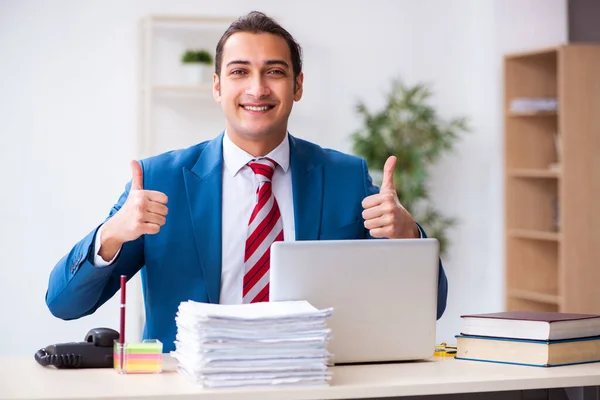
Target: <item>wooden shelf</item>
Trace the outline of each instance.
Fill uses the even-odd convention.
[[[597,261],[600,257],[600,210],[597,206],[597,200],[600,195],[600,173],[598,157],[600,121],[596,111],[600,102],[600,92],[589,89],[600,85],[600,46],[591,44],[566,44],[555,47],[505,55],[504,60],[504,114],[505,222],[506,310],[556,311],[560,312],[598,314],[600,309],[597,283],[600,279]],[[513,112],[516,99],[556,99],[558,110],[534,112]]]
[[[554,295],[525,290],[511,289],[508,294],[510,297],[542,303],[549,304],[559,304],[561,298],[557,295]]]
[[[202,7],[198,7],[198,14],[177,13],[173,14],[158,12],[143,16],[139,21],[138,28],[139,41],[137,54],[139,58],[137,91],[138,103],[138,125],[136,143],[136,159],[143,159],[176,148],[185,148],[197,143],[210,139],[222,121],[214,111],[212,68],[204,72],[202,81],[185,80],[180,58],[186,49],[215,49],[219,40],[230,25],[239,18],[240,15],[203,13]],[[203,116],[197,115],[198,108]]]
[[[515,169],[509,170],[508,174],[510,177],[521,178],[526,178],[555,179],[561,176],[561,170],[537,169],[533,169],[529,168],[527,169]]]
[[[547,111],[525,112],[519,112],[509,111],[507,114],[508,117],[541,117],[556,116],[559,114],[555,111]]]
[[[561,240],[561,234],[558,232],[550,232],[530,230],[513,229],[509,231],[509,236],[514,238],[531,239],[536,240],[553,241],[557,242]]]
[[[153,92],[159,94],[170,94],[191,95],[212,96],[212,84],[204,84],[206,85],[196,86],[172,85],[161,85],[153,86],[152,89]]]

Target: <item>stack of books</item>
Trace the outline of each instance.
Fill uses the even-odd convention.
[[[510,101],[510,110],[513,112],[549,112],[556,111],[558,107],[558,102],[556,98],[516,98]]]
[[[461,334],[456,336],[457,342],[457,359],[482,361],[548,367],[600,361],[600,315],[545,312],[514,311],[497,313],[466,315],[461,316],[462,325]]]
[[[177,331],[174,350],[171,354],[177,361],[178,371],[207,388],[276,385],[327,385],[332,376],[329,370],[332,355],[326,350],[331,334],[326,322],[332,314],[332,309],[318,310],[306,301],[269,302],[237,305],[226,305],[210,304],[187,301],[180,304],[176,317]]]

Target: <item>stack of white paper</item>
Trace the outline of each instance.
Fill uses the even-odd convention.
[[[206,387],[218,387],[297,384],[327,384],[331,377],[329,369],[330,355],[326,348],[331,335],[326,323],[332,313],[332,309],[318,310],[306,301],[270,302],[236,305],[226,305],[210,304],[187,301],[180,304],[176,318],[177,332],[175,344],[176,350],[171,353],[178,363],[178,370]]]

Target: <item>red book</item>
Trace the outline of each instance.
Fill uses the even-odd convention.
[[[461,334],[467,335],[536,340],[557,340],[600,336],[600,315],[590,314],[576,314],[547,312],[517,311],[466,315],[461,316],[462,323]]]

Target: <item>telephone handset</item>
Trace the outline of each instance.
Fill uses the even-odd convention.
[[[51,345],[39,350],[35,354],[35,359],[40,365],[45,366],[52,365],[59,369],[76,368],[106,368],[113,367],[113,349],[114,341],[119,339],[119,333],[113,329],[107,328],[93,328],[85,335],[85,342],[75,342],[63,343]]]

